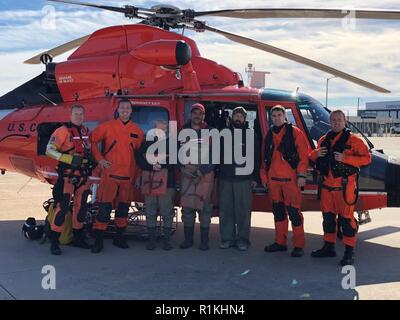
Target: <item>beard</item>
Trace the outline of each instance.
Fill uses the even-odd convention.
[[[234,127],[237,128],[243,128],[245,124],[244,122],[238,121],[234,121],[233,124]]]

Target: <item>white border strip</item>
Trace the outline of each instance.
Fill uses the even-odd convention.
[[[387,195],[387,192],[377,191],[362,191],[358,193],[361,195],[379,195],[383,196]],[[316,190],[305,190],[300,193],[307,195],[317,195],[318,191]]]

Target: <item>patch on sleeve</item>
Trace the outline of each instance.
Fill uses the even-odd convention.
[[[49,139],[49,143],[54,144],[56,143],[56,136],[51,136],[50,141]]]

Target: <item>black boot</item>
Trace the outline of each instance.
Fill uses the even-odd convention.
[[[304,250],[302,248],[296,247],[292,249],[291,255],[292,257],[297,258],[302,257],[304,254]]]
[[[85,236],[82,229],[76,230],[78,229],[73,229],[73,239],[72,246],[84,249],[89,249],[92,247],[86,242],[85,237]]]
[[[122,249],[128,249],[129,247],[129,246],[126,241],[125,236],[124,237],[125,228],[117,228],[117,232],[115,236],[113,241],[113,245],[118,247]]]
[[[314,251],[312,251],[311,256],[315,258],[321,258],[332,257],[336,257],[335,245],[336,244],[325,241],[324,245],[321,249]]]
[[[209,250],[208,241],[209,243],[209,228],[200,228],[201,234],[201,243],[199,247],[200,250],[205,251]]]
[[[341,263],[342,266],[351,265],[355,264],[354,263],[354,248],[350,246],[346,245],[345,253],[344,254],[343,258],[340,263]]]
[[[59,246],[59,238],[61,234],[62,233],[54,232],[56,231],[51,231],[51,246],[50,248],[51,254],[56,255],[61,255],[62,253],[62,252]]]
[[[274,243],[270,245],[265,247],[264,250],[266,252],[276,252],[287,251],[287,246],[281,245],[275,242],[276,243]]]
[[[100,253],[103,249],[103,245],[104,231],[100,230],[96,230],[94,231],[95,237],[95,242],[91,250],[92,253]]]
[[[146,246],[147,251],[148,250],[152,250],[156,249],[156,228],[152,227],[153,228],[148,228],[149,240],[149,241]]]
[[[163,250],[169,251],[173,249],[173,245],[172,247],[170,240],[171,234],[171,228],[165,228],[163,229],[164,231],[163,248]]]
[[[193,245],[194,239],[193,241],[194,235],[194,227],[184,227],[184,233],[185,239],[183,243],[180,246],[181,249],[186,249],[192,247]]]

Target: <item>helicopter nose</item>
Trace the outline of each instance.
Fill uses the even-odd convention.
[[[385,187],[387,194],[388,203],[388,207],[400,207],[400,162],[392,158],[388,158],[385,181]]]

